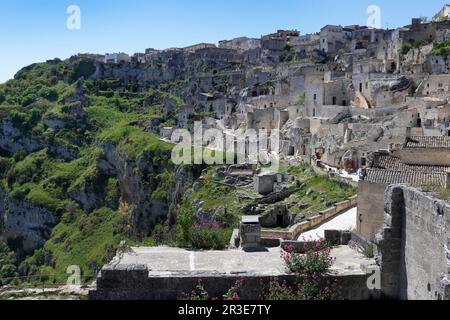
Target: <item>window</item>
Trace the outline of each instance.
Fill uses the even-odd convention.
[[[294,156],[295,154],[295,148],[293,146],[289,147],[288,157],[289,156]]]
[[[361,159],[361,166],[364,166],[362,167],[366,166],[366,159],[367,158],[363,157]]]

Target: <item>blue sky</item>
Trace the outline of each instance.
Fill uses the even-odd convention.
[[[101,53],[121,51],[131,53],[140,52],[149,47],[159,48],[180,47],[201,42],[214,42],[240,36],[258,37],[278,29],[297,29],[303,33],[317,32],[325,24],[366,24],[367,17],[366,10],[369,5],[375,4],[381,8],[383,27],[396,27],[408,24],[412,17],[426,16],[431,17],[444,5],[445,1],[435,0],[344,0],[340,1],[332,0],[312,1],[298,0],[96,0],[0,0],[0,40],[2,44],[0,52],[0,84],[10,78],[21,68],[32,63],[46,60],[55,57],[66,58],[79,52]],[[81,29],[69,31],[66,27],[68,15],[66,11],[69,5],[78,5],[81,10]]]

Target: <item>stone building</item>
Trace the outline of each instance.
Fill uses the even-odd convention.
[[[261,58],[263,63],[271,64],[275,64],[280,62],[280,58],[281,54],[285,51],[288,45],[293,46],[300,34],[297,30],[278,30],[277,32],[269,35],[262,36],[261,41],[261,51],[262,53]]]
[[[216,45],[214,44],[205,43],[202,43],[193,45],[183,48],[183,50],[187,52],[194,53],[198,50],[204,49],[215,48],[216,48]]]
[[[320,50],[324,52],[335,52],[344,47],[346,40],[346,35],[342,26],[328,25],[321,29],[320,34]]]
[[[434,23],[435,22],[439,22],[448,20],[450,17],[450,5],[446,4],[433,18]]]
[[[381,290],[385,298],[408,300],[450,300],[450,203],[436,199],[432,195],[424,193],[416,189],[404,186],[395,185],[389,187],[386,191],[384,201],[385,205],[383,225],[377,237],[376,242],[378,249],[378,260],[381,267]]]
[[[128,54],[124,53],[106,53],[105,56],[105,63],[108,64],[112,64],[110,63],[117,64],[123,62],[131,62],[131,58]]]
[[[224,40],[219,42],[219,48],[232,49],[236,50],[241,53],[243,53],[250,50],[259,49],[261,46],[261,39],[252,38],[244,37],[238,37],[240,38],[235,38],[231,40]]]
[[[400,37],[403,41],[408,42],[413,44],[417,43],[421,43],[425,44],[433,41],[437,38],[436,27],[436,23],[432,22],[433,23],[423,23],[421,18],[414,18],[409,26],[403,28],[400,32]]]
[[[382,205],[385,191],[388,186],[394,184],[406,184],[411,186],[434,190],[445,189],[450,189],[450,138],[446,137],[413,137],[407,138],[403,146],[397,150],[374,152],[368,160],[368,166],[362,173],[358,193],[358,232],[369,240],[372,240],[383,224],[384,218],[384,213]]]

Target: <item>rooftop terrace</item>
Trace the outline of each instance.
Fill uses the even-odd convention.
[[[139,265],[144,265],[148,267],[150,277],[161,277],[208,276],[233,275],[280,276],[286,274],[280,248],[271,248],[263,252],[246,252],[239,250],[217,251],[194,251],[176,248],[162,247],[154,248],[134,248],[128,253],[124,254],[122,258],[116,257],[111,264],[123,267]],[[365,274],[363,266],[375,265],[375,261],[371,259],[367,259],[361,254],[347,246],[341,246],[333,249],[332,254],[336,259],[332,268],[332,272],[339,275],[358,274]]]

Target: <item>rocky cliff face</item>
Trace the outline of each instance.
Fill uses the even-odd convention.
[[[19,202],[9,198],[1,189],[0,192],[0,238],[5,241],[14,243],[17,247],[18,251],[29,253],[35,249],[41,247],[49,238],[53,228],[57,223],[58,220],[55,214],[47,209],[41,208],[27,201],[23,201]]]
[[[107,163],[106,167],[111,167],[116,173],[120,188],[121,202],[127,204],[129,220],[134,235],[143,235],[147,234],[163,219],[167,218],[170,214],[174,214],[173,209],[179,204],[186,185],[192,185],[195,178],[195,172],[186,168],[180,167],[176,167],[167,163],[168,167],[153,162],[152,155],[148,155],[148,159],[132,161],[127,160],[125,155],[118,152],[116,147],[110,143],[106,143],[103,147]],[[156,198],[150,196],[161,186],[150,178],[168,169],[175,172],[173,181],[164,181],[166,188],[164,196]],[[168,161],[169,154],[164,156],[167,158],[161,160]],[[148,182],[146,177],[150,177]]]
[[[28,137],[24,136],[22,131],[14,127],[13,123],[10,121],[4,121],[0,123],[0,154],[7,155],[12,155],[16,153],[21,150],[25,150],[27,152],[33,152],[41,149],[45,147],[45,143],[31,139]]]
[[[33,65],[20,71],[15,80],[0,86],[4,100],[0,101],[0,239],[9,243],[11,248],[29,254],[51,242],[50,247],[65,241],[64,235],[70,231],[74,234],[86,232],[86,221],[110,212],[115,219],[113,229],[105,237],[112,246],[117,237],[141,239],[151,236],[154,228],[159,224],[174,225],[183,193],[200,174],[195,168],[177,167],[170,162],[171,147],[153,134],[159,132],[159,125],[175,122],[178,110],[184,103],[180,97],[170,92],[149,87],[151,82],[172,81],[183,73],[186,56],[173,57],[169,64],[155,65],[146,69],[133,64],[115,65],[102,65],[75,59],[50,61],[46,63]],[[52,237],[56,227],[63,225],[62,236],[53,241]],[[139,93],[129,96],[130,86],[138,85]],[[174,91],[187,90],[180,87]],[[67,245],[68,252],[74,249]]]

